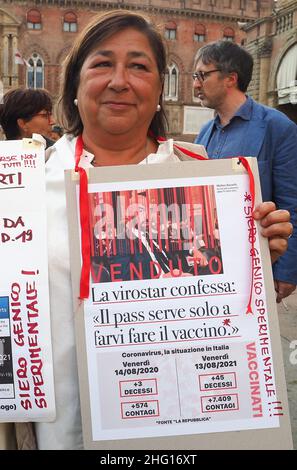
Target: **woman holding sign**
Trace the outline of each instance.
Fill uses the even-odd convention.
[[[73,311],[70,276],[64,180],[64,170],[74,168],[76,156],[81,167],[145,164],[180,161],[180,156],[175,153],[172,139],[158,144],[157,137],[165,137],[165,120],[162,99],[162,92],[166,67],[165,50],[160,35],[150,21],[141,15],[127,11],[111,11],[95,18],[80,35],[65,61],[60,106],[63,112],[62,124],[67,133],[48,151],[49,159],[47,165],[50,284],[53,347],[57,417],[54,423],[36,423],[37,446],[41,449],[78,449],[83,447],[74,334]],[[268,239],[273,261],[286,250],[287,238],[292,232],[288,211],[277,211],[273,203],[267,202],[258,206],[254,212],[254,218],[260,221],[263,235]],[[197,147],[198,153],[203,153],[203,148]]]

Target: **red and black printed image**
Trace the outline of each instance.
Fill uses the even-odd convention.
[[[106,192],[98,192],[89,194],[90,202],[90,218],[92,242],[91,251],[92,261],[91,265],[92,283],[152,279],[170,277],[193,276],[220,274],[223,270],[218,222],[214,190],[214,186],[197,186]]]

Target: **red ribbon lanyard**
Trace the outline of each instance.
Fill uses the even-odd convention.
[[[255,238],[254,232],[255,222],[252,217],[252,226],[251,249],[250,253],[251,261],[251,281],[249,299],[247,307],[246,314],[253,314],[252,308],[251,303],[252,305],[252,301],[254,282],[254,272],[253,268],[254,266],[255,248],[254,250]],[[249,187],[251,198],[251,204],[252,212],[253,214],[255,203],[255,185],[253,173],[251,169],[250,165],[248,161],[245,157],[237,157],[247,171],[249,178]]]
[[[81,230],[82,267],[81,270],[79,299],[83,300],[89,297],[90,278],[91,256],[90,231],[89,216],[88,178],[87,173],[84,168],[79,167],[79,163],[83,152],[83,140],[81,134],[77,139],[75,149],[75,172],[79,172],[79,211]]]
[[[173,142],[173,146],[188,156],[198,160],[208,160],[206,157],[193,152],[185,148],[174,143]],[[159,142],[165,142],[166,140],[165,138],[161,137],[157,137],[156,141],[157,140]]]

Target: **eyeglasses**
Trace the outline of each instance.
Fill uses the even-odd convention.
[[[204,71],[197,71],[192,74],[193,80],[198,80],[202,82],[209,76],[207,75],[209,75],[214,72],[220,71],[220,69],[212,69],[214,70]]]
[[[52,112],[51,112],[47,111],[49,112],[39,113],[35,114],[33,117],[37,116],[41,116],[45,118],[49,121],[50,121],[52,114]]]

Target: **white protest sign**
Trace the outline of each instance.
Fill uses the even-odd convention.
[[[272,280],[270,259],[267,241],[261,238],[253,218],[248,174],[227,160],[218,162],[189,162],[141,167],[102,168],[89,171],[89,187],[91,250],[90,295],[75,315],[77,334],[82,410],[86,448],[161,448],[245,448],[247,442],[269,448],[276,435],[279,445],[290,447],[291,439]],[[77,304],[80,269],[80,252],[78,213],[78,183],[69,174],[67,179],[74,294],[74,300]]]
[[[45,175],[44,146],[33,139],[0,142],[0,199],[1,203],[0,216],[0,337],[0,421],[45,421],[54,420],[55,410],[49,308],[47,249],[45,191]]]

